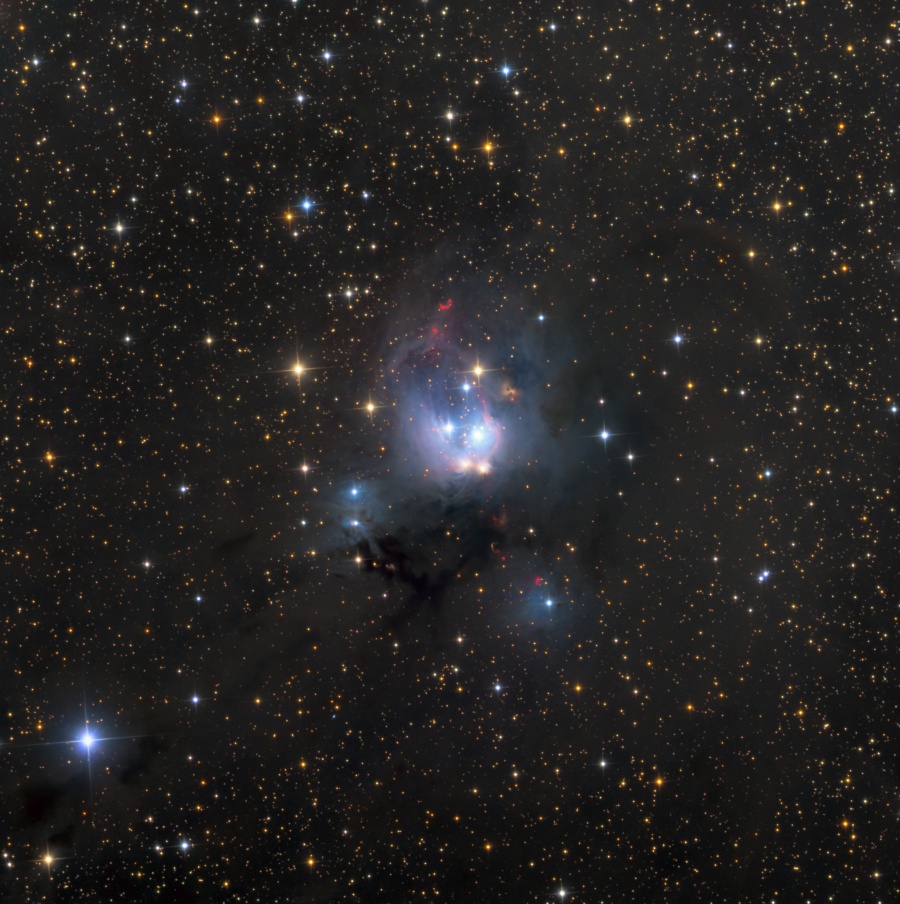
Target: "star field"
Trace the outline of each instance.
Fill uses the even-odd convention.
[[[0,895],[3,901],[352,902],[886,902],[900,898],[895,548],[898,406],[897,15],[847,0],[704,4],[694,2],[375,4],[290,0],[109,4],[25,0],[0,7],[0,145],[5,163],[0,313],[6,376],[0,396],[3,758]]]

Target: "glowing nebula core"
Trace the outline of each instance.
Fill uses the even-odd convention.
[[[420,475],[447,483],[488,476],[501,464],[510,461],[510,428],[517,396],[506,370],[510,350],[493,346],[486,350],[488,364],[482,365],[471,325],[466,323],[450,300],[439,306],[438,316],[397,355],[391,367],[410,463]]]

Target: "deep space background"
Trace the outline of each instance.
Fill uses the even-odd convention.
[[[5,2],[0,9],[2,472],[0,491],[1,898],[5,901],[356,902],[870,902],[900,900],[897,541],[898,127],[897,10],[890,3],[641,1],[587,3],[291,0]]]

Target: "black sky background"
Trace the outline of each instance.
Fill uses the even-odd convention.
[[[0,137],[5,174],[1,271],[4,370],[0,547],[2,554],[2,897],[16,901],[786,901],[891,901],[898,893],[896,571],[896,17],[887,5],[731,4],[330,4],[8,3],[2,9]],[[482,391],[502,433],[490,474],[423,475],[434,453],[421,430],[423,406],[447,405],[434,348],[453,372],[483,364]]]

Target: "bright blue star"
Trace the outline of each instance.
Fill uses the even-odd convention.
[[[90,731],[86,730],[80,739],[83,746],[88,750],[92,747],[96,740]]]

